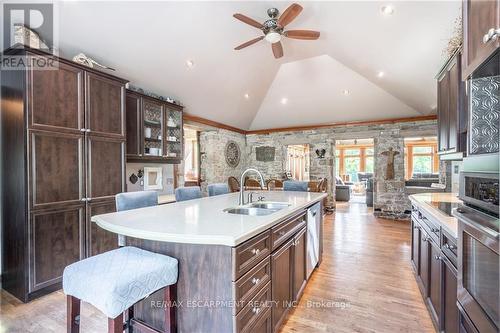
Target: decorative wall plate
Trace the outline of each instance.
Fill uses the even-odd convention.
[[[240,156],[241,154],[239,146],[236,142],[232,141],[230,141],[226,144],[225,151],[225,156],[226,162],[229,166],[235,168],[233,167],[239,166],[238,165],[240,161]]]

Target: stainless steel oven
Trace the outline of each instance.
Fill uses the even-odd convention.
[[[453,214],[458,220],[458,301],[471,321],[480,333],[498,333],[500,327],[499,268],[499,229],[500,221],[498,217],[499,203],[498,198],[499,192],[498,173],[480,172],[461,172],[459,197],[465,203],[454,210]]]

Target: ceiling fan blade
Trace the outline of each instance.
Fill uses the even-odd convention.
[[[300,13],[302,11],[303,7],[295,3],[294,3],[287,8],[278,19],[278,24],[282,27],[286,26],[288,24],[294,20]]]
[[[233,15],[233,17],[243,22],[259,29],[263,29],[263,25],[253,19],[249,18],[249,17],[239,13],[237,13]]]
[[[284,31],[284,35],[289,38],[307,40],[315,40],[319,38],[321,32],[309,30],[290,30],[285,32]]]
[[[261,40],[264,39],[264,36],[261,36],[246,42],[234,48],[236,50],[240,50],[251,45],[256,43]]]
[[[282,57],[283,55],[283,48],[281,42],[277,42],[272,44],[272,50],[275,58],[277,59]]]

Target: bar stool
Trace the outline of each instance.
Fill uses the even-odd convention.
[[[307,192],[308,190],[308,182],[306,181],[296,181],[288,180],[283,182],[283,190],[286,191],[298,191]]]
[[[208,192],[209,196],[215,196],[229,193],[229,188],[227,184],[223,183],[217,183],[213,184],[209,184],[208,187]]]
[[[67,333],[78,333],[80,326],[80,301],[88,302],[105,314],[108,318],[108,333],[115,333],[122,332],[132,327],[133,331],[161,332],[151,328],[140,320],[133,317],[133,308],[134,304],[160,289],[165,288],[165,316],[166,332],[171,333],[176,331],[175,309],[173,303],[176,297],[176,284],[178,276],[178,262],[175,258],[147,251],[134,247],[127,246],[88,258],[72,264],[65,268],[63,274],[63,290],[67,297]],[[128,310],[127,322],[125,324],[123,313]]]
[[[194,186],[190,187],[180,187],[175,189],[175,197],[177,202],[195,199],[197,199],[202,197],[201,191],[199,186]]]

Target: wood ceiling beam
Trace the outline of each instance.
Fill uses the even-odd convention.
[[[300,131],[318,129],[333,128],[347,126],[365,126],[383,124],[393,124],[398,123],[431,120],[437,119],[437,115],[431,115],[411,117],[386,119],[366,121],[343,122],[326,124],[322,124],[303,126],[289,127],[254,130],[245,130],[197,116],[192,115],[185,112],[183,114],[184,121],[188,121],[213,127],[227,130],[247,135],[250,134],[268,134],[278,132]]]

